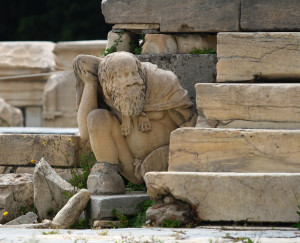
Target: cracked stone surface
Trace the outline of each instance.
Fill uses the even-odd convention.
[[[70,196],[77,192],[77,188],[72,186],[71,184],[61,178],[55,171],[47,162],[43,157],[40,162],[36,166],[34,173],[34,204],[38,212],[39,218],[46,219],[50,217],[49,214],[50,211],[54,212],[54,213],[64,206],[67,202]]]
[[[12,173],[10,174],[4,174],[0,175],[0,223],[2,224],[14,219],[20,215],[20,207],[31,209],[33,202],[33,176],[29,174],[16,174]]]
[[[218,61],[217,66],[217,82],[240,81],[250,81],[258,79],[269,79],[278,81],[278,79],[287,80],[300,78],[300,69],[299,71],[300,61],[299,57],[300,53],[300,32],[279,32],[269,33],[265,32],[251,33],[242,32],[234,33],[227,32],[225,33],[219,33],[217,36]]]
[[[281,130],[259,129],[233,129],[211,128],[180,128],[172,132],[170,142],[169,165],[168,171],[220,172],[281,172],[300,173],[300,130]]]
[[[297,214],[297,201],[300,197],[300,173],[221,173],[177,172],[148,172],[145,177],[148,190],[147,192],[151,198],[158,199],[169,193],[176,198],[189,203],[194,207],[199,218],[205,221],[234,221],[269,222],[298,222],[299,218]]]
[[[299,95],[300,91],[300,83],[279,84],[277,83],[259,84],[255,83],[249,84],[226,84],[196,84],[196,100],[199,117],[197,127],[240,128],[255,128],[278,129],[300,129],[300,99]]]

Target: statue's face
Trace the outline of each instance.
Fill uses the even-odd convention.
[[[138,70],[138,68],[135,62],[135,60],[129,59],[127,59],[126,62],[115,63],[113,71],[112,80],[113,86],[118,90],[128,89],[129,90],[133,87],[144,87],[144,82],[140,76]]]
[[[145,99],[145,85],[144,80],[140,77],[138,67],[134,58],[130,56],[126,55],[122,56],[120,54],[120,58],[116,58],[112,61],[113,67],[111,71],[110,82],[106,85],[107,91],[106,93],[113,102],[116,109],[120,111],[123,114],[129,116],[138,116],[142,112]]]

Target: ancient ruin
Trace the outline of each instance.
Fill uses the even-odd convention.
[[[144,158],[153,151],[169,143],[170,133],[178,127],[191,126],[195,125],[195,118],[190,100],[186,91],[182,89],[176,76],[171,71],[165,71],[150,63],[141,62],[132,54],[125,52],[119,52],[108,55],[102,59],[90,56],[78,56],[74,61],[74,71],[77,78],[78,123],[81,139],[89,139],[94,153],[98,162],[94,166],[88,181],[88,188],[93,194],[122,193],[124,189],[121,177],[116,173],[119,172],[132,182],[139,184],[143,181],[141,173],[141,168]],[[156,164],[167,164],[169,161],[157,161]],[[105,109],[108,105],[109,109]]]

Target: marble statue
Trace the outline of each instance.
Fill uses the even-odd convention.
[[[169,144],[170,133],[178,127],[189,126],[195,126],[196,117],[193,111],[191,102],[186,91],[180,86],[179,81],[174,73],[160,69],[156,65],[146,62],[141,62],[132,54],[125,52],[117,52],[102,58],[86,55],[80,55],[74,60],[73,65],[76,78],[76,92],[78,111],[77,119],[81,138],[88,140],[98,162],[93,167],[88,179],[88,189],[93,194],[115,194],[124,192],[124,183],[119,173],[132,182],[138,184],[144,182],[140,171],[144,158],[153,151],[161,147]]]

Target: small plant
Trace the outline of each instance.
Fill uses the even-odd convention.
[[[161,224],[160,226],[166,228],[177,228],[181,227],[181,222],[179,221],[168,219],[164,219]]]
[[[106,56],[112,53],[117,52],[117,48],[119,44],[120,43],[122,42],[122,38],[125,32],[124,30],[120,30],[122,31],[117,35],[119,35],[117,39],[115,41],[114,39],[114,44],[109,48],[105,49],[102,55],[105,56]]]
[[[35,207],[33,203],[31,206],[32,207],[22,206],[20,207],[19,211],[20,215],[24,215],[28,213],[28,212],[32,212],[37,213],[37,209]]]
[[[125,186],[125,188],[129,191],[146,191],[146,187],[145,183],[138,185],[131,182],[128,182]]]
[[[43,235],[58,234],[59,234],[59,231],[57,230],[51,230],[53,231],[42,232]]]
[[[109,231],[107,230],[106,230],[96,233],[100,236],[104,236],[108,235]]]
[[[88,224],[90,223],[86,220],[84,218],[83,220],[79,220],[74,223],[70,228],[71,229],[89,229],[92,227]]]
[[[69,183],[75,187],[82,189],[83,188],[87,188],[87,180],[90,173],[90,171],[93,165],[95,164],[96,160],[95,156],[94,155],[92,151],[91,153],[83,154],[81,157],[81,162],[82,172],[81,174],[77,168],[72,168],[71,170],[71,174],[72,178],[69,181]]]
[[[300,206],[298,203],[298,207],[297,205],[298,209],[297,213],[299,217],[299,221],[294,225],[292,226],[295,227],[300,230]]]
[[[193,48],[195,49],[188,54],[216,54],[216,51],[211,48],[204,47],[203,49],[199,49],[195,47]]]
[[[139,210],[138,214],[132,217],[128,217],[121,213],[118,213],[114,208],[112,211],[113,216],[117,218],[121,223],[120,228],[124,228],[129,227],[137,228],[141,227],[145,225],[146,217],[146,210],[154,204],[154,201],[149,200],[145,200],[137,205],[137,209],[139,209]]]
[[[137,46],[133,45],[132,50],[133,50],[132,53],[136,55],[141,55],[142,51],[142,46],[144,45],[145,41],[145,34],[141,34],[139,37],[138,41],[138,45]]]

